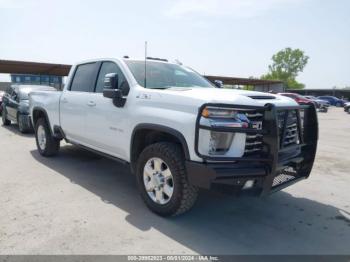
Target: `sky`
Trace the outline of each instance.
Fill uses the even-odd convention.
[[[176,59],[204,74],[243,77],[259,77],[267,72],[273,54],[287,47],[302,49],[311,59],[297,80],[305,84],[307,88],[326,88],[350,86],[350,0],[176,0],[149,0],[145,1],[125,0],[94,0],[0,0],[0,59],[19,60],[70,64],[93,58],[130,56],[141,59],[144,55],[144,42],[148,41],[148,55],[172,60]],[[8,76],[0,75],[0,81],[8,80]]]

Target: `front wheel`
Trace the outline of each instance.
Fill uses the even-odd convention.
[[[17,121],[19,129],[20,132],[23,133],[28,133],[30,130],[31,129],[28,123],[28,121],[25,117],[25,116],[19,114],[17,117]]]
[[[185,166],[185,160],[181,149],[177,144],[165,142],[161,142],[159,143],[153,144],[144,149],[138,160],[136,172],[138,187],[142,197],[147,206],[155,213],[162,216],[171,216],[178,215],[187,211],[193,206],[197,198],[198,193],[198,189],[188,183]]]
[[[2,116],[2,122],[4,126],[7,126],[11,124],[11,121],[7,119],[7,114],[5,109],[3,107]]]
[[[40,118],[37,122],[35,126],[35,134],[37,147],[40,154],[46,157],[52,156],[57,154],[59,150],[60,144],[60,140],[52,136],[49,125],[48,125],[46,120],[44,118]]]

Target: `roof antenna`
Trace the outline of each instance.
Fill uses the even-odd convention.
[[[147,75],[146,77],[147,73],[147,41],[145,41],[145,57],[144,72],[145,72],[144,75],[144,87],[147,88]]]

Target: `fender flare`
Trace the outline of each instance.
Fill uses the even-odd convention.
[[[51,127],[50,121],[47,113],[45,109],[41,107],[37,106],[32,109],[32,113],[31,117],[32,117],[33,128],[35,129],[34,114],[32,114],[36,111],[39,111],[43,113],[45,116],[45,118],[48,124],[51,135],[53,135],[53,131]]]
[[[188,146],[185,138],[183,134],[177,130],[166,126],[155,124],[146,123],[142,123],[137,125],[136,125],[134,129],[133,130],[130,143],[130,160],[132,160],[133,146],[134,142],[134,138],[137,131],[142,129],[146,129],[154,131],[158,131],[169,134],[175,137],[180,141],[185,157],[186,161],[190,159],[190,155]]]

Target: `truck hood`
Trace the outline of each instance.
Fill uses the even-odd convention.
[[[161,99],[165,102],[169,103],[173,102],[178,104],[183,104],[184,106],[192,104],[193,105],[200,106],[205,103],[210,103],[231,104],[242,105],[263,106],[268,103],[276,104],[274,105],[279,106],[293,106],[298,105],[294,100],[288,97],[266,93],[261,92],[232,89],[206,88],[171,88],[161,91],[157,90],[160,95]]]

